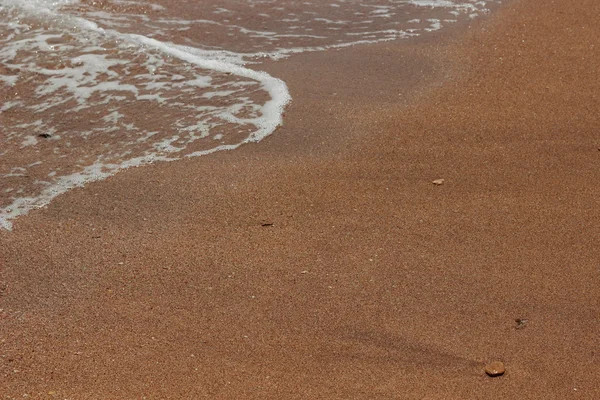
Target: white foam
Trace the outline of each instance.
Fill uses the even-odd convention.
[[[254,124],[258,129],[249,136],[244,142],[255,142],[262,139],[274,131],[282,122],[282,117],[283,109],[291,99],[291,97],[284,82],[261,71],[257,71],[219,60],[215,60],[207,59],[185,51],[178,47],[171,46],[167,44],[154,39],[138,35],[130,34],[129,37],[147,46],[157,48],[165,53],[197,65],[202,68],[209,69],[220,72],[228,73],[258,81],[269,94],[271,98],[264,105],[262,111],[262,116],[252,120]]]
[[[100,3],[71,0],[0,0],[0,29],[0,68],[0,84],[19,87],[22,77],[35,76],[38,81],[33,99],[17,97],[6,99],[0,106],[0,112],[11,112],[18,107],[29,116],[30,124],[16,123],[6,128],[6,139],[31,155],[42,145],[47,147],[53,158],[44,159],[43,165],[30,161],[0,173],[0,179],[23,176],[43,170],[27,188],[16,186],[2,189],[12,201],[0,209],[0,226],[10,230],[13,218],[49,203],[52,199],[72,188],[110,176],[123,169],[159,161],[170,161],[235,149],[245,143],[260,141],[282,124],[283,109],[291,98],[285,83],[269,74],[247,67],[250,63],[256,67],[265,58],[276,60],[307,51],[320,51],[405,38],[440,29],[459,18],[470,18],[486,11],[486,2],[471,0],[454,1],[442,0],[337,1],[330,4],[304,2],[300,10],[273,0],[261,0],[260,10],[274,10],[285,17],[283,27],[279,16],[253,11],[260,19],[259,25],[245,26],[236,21],[250,21],[243,2],[230,9],[226,2],[201,15],[188,19],[170,14],[169,7],[143,1],[107,0]],[[193,35],[178,43],[172,43],[158,38],[183,37],[191,29],[219,32],[229,38],[227,42],[240,48],[220,48],[218,43],[204,44]],[[65,168],[60,160],[71,159],[81,145],[92,146],[94,138],[105,138]],[[136,101],[152,111],[140,118],[128,105]],[[428,18],[426,8],[444,9],[449,19]],[[419,7],[419,19],[406,18],[405,6]],[[61,117],[53,111],[60,106],[62,116],[86,123],[61,124]],[[112,13],[106,4],[119,6],[119,13]],[[2,151],[2,156],[10,157],[10,148]]]
[[[35,136],[31,135],[27,137],[21,142],[21,148],[35,145],[39,142],[38,141]]]
[[[425,31],[430,32],[436,31],[441,29],[442,27],[441,21],[437,19],[430,19],[426,20],[430,23],[430,27],[429,28],[425,28]]]
[[[473,4],[469,3],[456,3],[452,1],[448,0],[408,0],[409,3],[420,7],[441,8],[451,8],[461,10],[469,10],[478,11],[477,7]],[[482,4],[485,5],[485,3]]]
[[[188,47],[171,45],[142,35],[121,33],[103,28],[91,21],[77,17],[67,19],[66,24],[76,24],[78,28],[111,37],[143,47],[146,52],[151,49],[168,56],[175,57],[191,65],[207,70],[234,75],[257,82],[272,97],[262,107],[258,107],[258,116],[238,121],[255,126],[254,131],[239,143],[218,146],[214,149],[200,151],[195,154],[235,148],[244,143],[258,141],[272,132],[282,121],[281,114],[290,97],[285,83],[262,72],[255,71],[241,66],[241,57],[230,52],[188,51]],[[38,68],[26,60],[14,66],[47,76],[45,81],[36,88],[36,95],[41,98],[52,96],[56,97],[29,108],[39,113],[66,102],[71,97],[79,104],[69,112],[77,112],[90,106],[90,100],[95,93],[128,92],[138,100],[148,100],[167,101],[158,93],[141,93],[138,86],[120,81],[113,68],[125,66],[126,62],[101,54],[88,53],[72,58],[72,67],[56,69]],[[34,181],[37,185],[48,186],[35,196],[14,197],[12,203],[0,210],[0,226],[11,229],[11,220],[35,208],[45,205],[58,195],[74,187],[112,175],[121,169],[157,161],[168,161],[176,159],[164,155],[183,151],[184,147],[174,143],[189,143],[209,136],[209,129],[213,124],[197,122],[180,128],[180,133],[186,133],[186,138],[176,135],[154,142],[151,146],[156,152],[111,164],[101,161],[110,158],[104,155],[97,156],[99,161],[84,167],[81,171],[61,176],[54,171],[46,175],[55,182]],[[166,76],[153,73],[149,76],[137,75],[139,79],[151,78],[142,84],[146,91],[159,91],[166,87],[211,88],[212,77],[208,76],[196,76],[191,79],[180,75],[184,80],[170,79],[169,84],[155,80]],[[14,45],[23,46],[40,51],[53,51],[53,46],[48,46],[48,39],[57,38],[61,35],[40,34]],[[119,111],[113,111],[100,119],[112,128],[100,128],[106,133],[116,130],[116,124],[125,117]],[[215,96],[226,97],[235,93],[238,89],[206,92],[204,97],[209,99]],[[52,6],[59,3],[42,1],[43,14],[52,14]],[[33,146],[39,141],[31,134],[22,141],[22,146]],[[14,59],[17,55],[17,49],[5,49],[3,56],[7,59]],[[157,132],[149,132],[135,142],[145,142],[155,136]],[[149,56],[152,71],[158,65],[165,65],[153,56]],[[28,11],[35,10],[38,2],[25,4]],[[7,110],[19,102],[15,101],[3,105],[3,110]],[[223,117],[228,113],[221,111],[214,114],[225,120],[235,119]],[[82,137],[88,137],[95,129],[80,133]],[[214,112],[219,108],[202,107],[202,110]],[[242,88],[249,83],[238,82],[235,86]],[[208,59],[205,55],[217,55],[219,59]],[[102,103],[106,103],[115,98],[114,94]],[[100,75],[105,77],[112,80],[99,80]],[[237,110],[242,109],[243,104],[237,104]],[[86,51],[103,49],[99,46]],[[124,150],[120,155],[132,153]],[[7,178],[15,174],[4,174]],[[39,123],[36,128],[42,128]]]

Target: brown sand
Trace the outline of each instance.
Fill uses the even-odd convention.
[[[600,399],[599,270],[600,104],[599,1],[514,1],[490,19],[451,39],[377,45],[336,52],[307,54],[268,66],[271,72],[287,81],[294,97],[283,128],[262,144],[203,158],[130,170],[58,198],[48,207],[18,220],[13,233],[1,232],[0,398],[120,399],[165,398],[291,399],[378,398],[419,399]],[[508,372],[492,379],[483,372],[485,362],[503,361]],[[442,186],[430,183],[442,177]]]

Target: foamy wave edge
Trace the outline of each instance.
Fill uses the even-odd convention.
[[[213,148],[188,154],[184,157],[196,157],[226,150],[233,150],[247,143],[258,142],[273,133],[283,122],[283,111],[292,99],[285,82],[266,73],[246,68],[242,65],[222,60],[207,59],[197,54],[196,49],[169,44],[145,36],[134,34],[124,34],[114,30],[106,30],[97,26],[94,22],[78,17],[61,14],[54,9],[46,6],[59,6],[70,2],[62,0],[49,3],[45,2],[36,2],[35,13],[48,16],[60,17],[65,19],[81,28],[102,34],[112,36],[157,50],[202,68],[224,73],[228,73],[260,82],[269,95],[271,99],[262,106],[262,116],[249,121],[258,128],[242,141],[236,144],[220,145]],[[175,161],[184,158],[178,158],[151,155],[127,160],[119,164],[110,164],[96,163],[86,167],[80,172],[60,177],[57,183],[43,190],[39,196],[20,198],[7,207],[0,209],[0,228],[11,231],[13,227],[12,220],[31,211],[48,205],[54,198],[75,188],[82,187],[88,183],[105,179],[124,169],[146,165],[159,161]],[[34,8],[30,4],[24,7],[24,11],[33,12]],[[19,3],[9,1],[11,6]]]
[[[152,155],[130,159],[118,164],[95,163],[84,168],[82,172],[60,177],[57,183],[43,190],[39,196],[20,198],[7,207],[0,209],[0,227],[11,231],[13,226],[11,221],[22,215],[26,215],[31,210],[46,206],[56,197],[74,188],[81,187],[88,183],[105,179],[127,168],[147,165],[159,161],[175,161],[187,157],[196,157],[226,150],[232,150],[251,142],[258,142],[273,133],[283,122],[283,111],[290,101],[291,97],[285,82],[264,72],[245,68],[244,64],[256,64],[258,59],[267,58],[274,60],[286,58],[292,54],[348,47],[361,44],[369,44],[406,38],[419,35],[414,33],[403,31],[395,31],[393,37],[369,40],[359,40],[322,46],[281,49],[256,53],[235,53],[224,50],[212,51],[162,42],[152,38],[136,34],[124,34],[112,29],[103,29],[93,22],[83,18],[59,13],[55,8],[63,5],[77,3],[79,0],[32,0],[24,4],[18,0],[2,0],[0,5],[18,6],[27,11],[40,15],[59,16],[84,29],[154,49],[202,68],[231,74],[255,80],[261,83],[272,99],[262,106],[262,116],[248,121],[258,128],[238,144],[220,145],[210,149],[196,152],[178,158]],[[438,7],[473,12],[485,13],[489,10],[483,6],[486,1],[476,3],[481,9],[470,3],[457,3],[447,0],[410,0],[406,2],[418,7],[431,8]],[[434,22],[427,31],[434,31],[440,29]]]

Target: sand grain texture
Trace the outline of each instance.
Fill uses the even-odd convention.
[[[143,398],[286,399],[477,399],[600,399],[598,318],[600,311],[599,264],[600,104],[599,1],[514,1],[490,18],[448,39],[384,44],[326,53],[304,54],[266,67],[289,84],[294,101],[286,113],[285,125],[266,141],[234,152],[135,169],[59,197],[46,208],[16,220],[14,233],[0,232],[0,384],[4,398],[139,399]],[[482,368],[493,360],[504,362],[506,375],[489,379]],[[515,319],[527,319],[525,328],[516,330]],[[443,176],[444,185],[431,184]]]

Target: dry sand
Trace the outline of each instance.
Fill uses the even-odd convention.
[[[288,83],[295,100],[286,113],[285,125],[266,141],[229,153],[135,169],[62,196],[45,208],[16,221],[14,233],[1,232],[0,311],[0,398],[114,399],[342,399],[591,399],[600,398],[599,282],[600,162],[600,1],[519,0],[498,11],[495,16],[449,38],[383,44],[334,52],[305,54],[267,67]],[[485,376],[484,363],[501,360],[508,371],[500,378]]]

